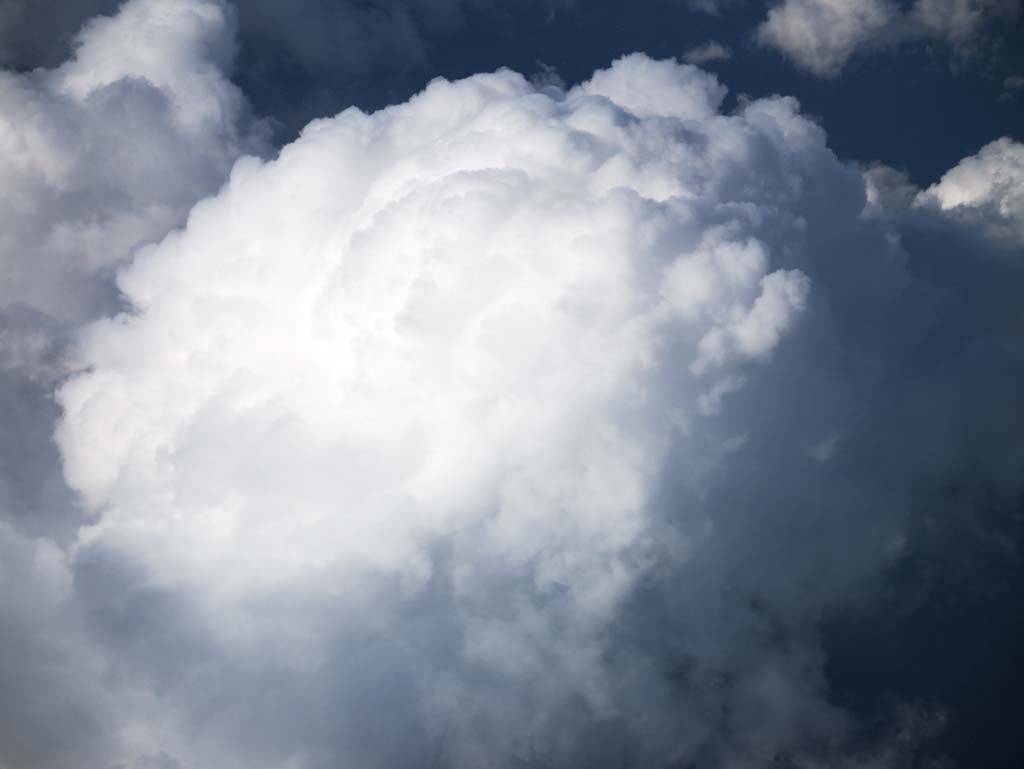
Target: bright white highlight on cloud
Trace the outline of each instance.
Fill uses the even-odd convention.
[[[1024,146],[1007,138],[1001,138],[983,147],[977,154],[964,159],[944,175],[940,181],[918,195],[917,203],[924,206],[935,205],[948,214],[981,225],[995,238],[1017,245],[1024,244]]]
[[[711,77],[691,68],[634,55],[556,100],[508,71],[432,86],[410,102],[369,116],[355,110],[314,124],[274,162],[238,164],[225,191],[194,209],[185,230],[142,252],[118,281],[136,314],[93,326],[81,349],[85,373],[62,388],[65,421],[60,434],[69,479],[101,517],[90,537],[127,541],[158,559],[166,552],[175,574],[214,570],[231,589],[306,575],[311,569],[383,570],[418,592],[431,576],[429,550],[440,542],[453,549],[459,593],[489,580],[527,579],[530,591],[565,590],[576,621],[601,627],[650,557],[649,505],[667,450],[683,433],[661,415],[687,412],[718,375],[749,359],[766,360],[804,306],[810,283],[798,270],[772,270],[769,248],[758,239],[758,200],[719,199],[723,156],[763,121],[787,153],[786,131],[792,124],[796,141],[809,130],[789,109],[757,104],[732,119],[713,116],[723,90]]]

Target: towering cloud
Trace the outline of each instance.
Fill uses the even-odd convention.
[[[100,517],[81,547],[114,549],[144,563],[156,584],[185,583],[226,649],[258,643],[275,647],[297,632],[304,653],[283,658],[299,669],[333,664],[337,635],[368,627],[384,648],[380,676],[399,662],[386,647],[400,637],[412,658],[409,707],[435,723],[458,763],[475,764],[487,750],[498,761],[582,750],[582,732],[560,747],[560,733],[627,717],[615,699],[636,673],[608,668],[613,621],[639,580],[683,556],[687,533],[662,534],[655,510],[674,446],[686,444],[705,414],[717,411],[746,361],[766,362],[806,305],[811,283],[800,270],[772,267],[773,252],[796,247],[803,235],[793,223],[766,241],[772,210],[791,207],[801,191],[784,180],[812,154],[826,155],[821,134],[785,101],[755,103],[733,118],[715,114],[724,91],[711,76],[689,67],[633,55],[568,93],[540,91],[509,71],[434,85],[408,103],[368,116],[354,109],[312,125],[273,162],[242,161],[220,195],[195,207],[184,230],[143,251],[118,280],[133,313],[91,327],[79,351],[85,372],[63,387],[61,442],[68,479]],[[294,606],[254,610],[285,586],[320,609],[322,621],[286,621]],[[334,685],[358,704],[368,685],[343,669]],[[444,637],[421,643],[413,637],[424,613]],[[751,160],[769,174],[755,185]]]
[[[231,9],[214,0],[135,0],[84,30],[75,59],[57,69],[6,77],[7,189],[3,259],[10,266],[0,344],[0,396],[18,405],[43,472],[3,474],[0,581],[0,766],[26,768],[225,769],[375,767],[909,766],[937,718],[907,705],[879,732],[839,706],[830,689],[823,626],[892,592],[891,569],[945,554],[953,519],[986,543],[982,509],[1012,510],[1022,497],[1020,296],[1018,144],[996,141],[922,192],[890,168],[862,171],[835,158],[821,129],[788,97],[747,100],[724,112],[725,87],[699,68],[631,54],[568,90],[503,70],[454,82],[437,80],[409,101],[369,114],[354,109],[314,122],[271,160],[245,153],[263,148],[240,94],[225,77],[233,53]],[[67,488],[54,481],[52,391],[62,410],[56,433]]]

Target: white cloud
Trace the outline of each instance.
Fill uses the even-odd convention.
[[[194,207],[185,228],[140,252],[118,281],[132,312],[90,326],[77,349],[82,373],[63,386],[60,440],[67,476],[97,517],[77,543],[76,574],[88,606],[126,606],[141,616],[110,640],[135,701],[162,692],[132,720],[135,750],[192,764],[263,766],[406,765],[432,744],[455,766],[585,762],[595,740],[643,763],[704,754],[723,764],[789,752],[807,761],[848,751],[848,718],[827,704],[816,627],[824,612],[871,594],[913,512],[912,490],[971,475],[959,462],[981,417],[959,406],[960,371],[1001,371],[1005,360],[956,361],[1002,349],[983,340],[1001,321],[964,329],[940,349],[920,317],[935,317],[933,275],[912,275],[896,227],[920,209],[884,212],[893,194],[867,193],[862,177],[827,151],[823,131],[783,97],[750,102],[729,116],[717,113],[724,91],[714,78],[691,67],[633,55],[565,93],[506,71],[435,84],[408,102],[368,116],[354,109],[312,125],[274,161],[240,161],[222,192]],[[943,350],[948,370],[927,394],[907,368],[919,346]],[[194,667],[220,669],[223,690],[187,673]],[[980,253],[975,270],[1010,269]],[[992,385],[992,414],[1011,395]],[[1003,467],[997,460],[977,483],[995,482]],[[119,559],[136,565],[127,578],[108,565]],[[725,712],[735,728],[716,728],[717,712]],[[767,625],[787,643],[766,642]],[[959,256],[939,250],[931,264]],[[876,169],[875,187],[893,181]]]
[[[721,171],[696,159],[709,151],[672,135],[676,122],[712,122],[723,145],[751,129],[745,116],[719,122],[713,111],[723,92],[713,78],[690,68],[632,55],[560,98],[538,92],[520,76],[504,72],[454,83],[437,82],[410,102],[369,116],[355,110],[313,125],[273,163],[242,162],[221,195],[196,207],[185,230],[142,252],[118,283],[139,314],[93,326],[81,350],[84,373],[61,390],[66,416],[61,432],[68,479],[103,516],[91,537],[141,538],[140,547],[172,551],[175,569],[228,569],[239,586],[326,567],[396,573],[415,591],[431,576],[428,546],[456,531],[472,538],[455,542],[467,584],[531,572],[537,590],[562,585],[583,621],[604,624],[637,572],[630,563],[643,550],[649,493],[672,435],[656,419],[662,396],[651,388],[678,361],[702,371],[768,355],[803,305],[808,283],[796,270],[774,272],[748,214],[736,214],[707,241],[703,200]],[[693,338],[689,360],[664,358],[663,346],[677,333]],[[664,289],[685,263],[687,283],[709,287],[703,296]]]
[[[196,206],[184,230],[141,252],[118,281],[134,312],[90,327],[78,352],[86,371],[63,387],[60,439],[68,478],[100,516],[82,543],[122,550],[147,563],[157,584],[183,580],[200,590],[229,647],[279,635],[280,618],[244,608],[284,584],[296,584],[315,603],[327,602],[341,579],[349,593],[330,613],[363,623],[359,585],[391,581],[407,601],[421,601],[436,582],[447,583],[463,646],[454,664],[507,680],[513,696],[553,721],[530,738],[552,749],[560,711],[578,696],[592,713],[615,713],[615,675],[604,667],[605,637],[625,598],[659,558],[653,495],[679,428],[661,414],[680,409],[698,414],[703,372],[729,372],[772,353],[804,307],[809,283],[798,269],[773,270],[772,251],[794,247],[801,231],[762,240],[769,210],[793,204],[800,189],[777,188],[751,164],[750,152],[767,153],[774,165],[796,168],[823,138],[786,100],[756,102],[730,118],[715,113],[724,91],[714,78],[691,67],[628,56],[567,93],[541,92],[510,71],[435,84],[409,102],[368,116],[355,109],[313,124],[273,162],[240,162],[221,194]],[[452,682],[421,681],[414,701],[443,717],[467,763],[480,749],[517,753],[528,733],[526,711],[500,709],[490,694],[454,672]],[[313,658],[324,653],[315,623],[295,629]],[[469,711],[479,723],[459,725]]]
[[[944,41],[960,56],[972,56],[984,43],[988,29],[994,22],[1011,21],[1019,15],[1019,4],[1012,0],[917,0],[905,11],[887,0],[785,0],[771,8],[757,31],[757,38],[764,45],[777,49],[800,67],[819,77],[835,77],[858,51],[922,39]]]
[[[1001,138],[986,145],[977,154],[966,158],[944,174],[940,181],[917,195],[916,204],[920,206],[936,206],[948,215],[984,227],[991,237],[1013,245],[1024,245],[1024,145],[1007,138]]]
[[[866,198],[864,213],[866,217],[876,217],[885,215],[902,213],[911,205],[919,189],[911,183],[906,172],[895,169],[880,163],[874,163],[863,170]]]
[[[408,102],[368,115],[354,109],[312,124],[273,161],[242,160],[221,192],[195,206],[183,229],[140,251],[117,281],[132,311],[89,326],[75,353],[82,372],[62,386],[60,440],[67,477],[96,517],[80,536],[72,563],[80,600],[105,633],[133,709],[121,750],[192,766],[406,766],[434,744],[454,766],[587,762],[595,743],[643,764],[702,754],[723,765],[789,753],[806,762],[848,751],[849,719],[827,703],[817,627],[823,613],[872,593],[915,509],[912,491],[970,476],[958,459],[986,417],[960,407],[961,373],[1005,370],[998,355],[966,368],[956,362],[1003,348],[985,341],[1005,311],[986,297],[989,319],[936,347],[924,317],[937,317],[932,275],[912,275],[896,228],[923,208],[886,213],[892,179],[875,168],[873,192],[826,148],[824,133],[787,98],[770,98],[719,114],[724,88],[694,67],[632,55],[565,93],[506,71],[432,85]],[[919,373],[905,371],[919,346],[942,350],[948,370],[922,395]],[[977,484],[996,483],[1004,466],[995,460]],[[1013,396],[991,385],[992,414]],[[1010,269],[981,252],[975,270]],[[733,728],[718,728],[713,713],[727,713]],[[931,265],[959,256],[939,249]]]
[[[619,60],[616,66],[596,72],[590,80],[578,87],[578,93],[605,97],[621,108],[640,118],[656,116],[688,120],[706,119],[716,113],[727,91],[713,76],[690,65],[680,65],[674,60],[653,60],[642,54],[632,54]]]
[[[110,267],[126,259],[133,249],[178,225],[195,200],[217,188],[237,154],[257,146],[246,136],[244,98],[223,74],[232,54],[232,14],[227,6],[215,0],[131,1],[116,17],[96,19],[80,36],[74,58],[57,69],[20,74],[0,73],[0,178],[11,193],[0,199],[0,303],[23,302],[62,320],[80,320],[104,305]]]

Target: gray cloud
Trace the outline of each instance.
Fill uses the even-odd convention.
[[[160,7],[138,2],[127,4],[118,17],[97,19],[81,34],[74,58],[55,69],[0,76],[0,111],[7,151],[0,162],[0,171],[13,193],[0,201],[0,261],[3,265],[0,303],[21,302],[62,321],[77,321],[109,306],[110,272],[139,245],[159,237],[182,222],[193,202],[219,186],[234,159],[243,151],[259,149],[257,138],[247,134],[245,100],[222,73],[233,53],[233,18],[228,7],[215,2],[173,2]]]
[[[5,616],[0,631],[3,653],[0,657],[0,757],[6,766],[67,768],[105,765],[110,759],[112,745],[105,692],[99,681],[103,661],[85,640],[70,602],[71,580],[64,553],[50,541],[22,536],[10,525],[0,519],[0,608]]]
[[[764,45],[778,50],[804,70],[821,77],[836,77],[857,52],[924,40],[945,43],[961,58],[974,56],[986,46],[993,29],[1001,23],[1012,22],[1019,18],[1020,6],[1012,0],[917,0],[906,10],[887,0],[785,0],[769,10],[766,18],[756,31],[757,40]]]
[[[722,60],[726,60],[732,57],[732,52],[728,47],[724,46],[716,41],[710,41],[689,49],[684,56],[685,61],[698,66],[710,62]]]
[[[123,758],[119,737],[134,704],[120,700],[106,650],[95,646],[83,618],[69,549],[84,518],[80,502],[64,482],[52,431],[59,414],[52,392],[67,373],[66,357],[78,325],[119,306],[112,274],[138,246],[181,224],[195,200],[217,189],[237,155],[263,147],[239,91],[223,76],[233,51],[233,16],[225,4],[198,2],[128,3],[116,18],[94,20],[77,40],[72,58],[57,67],[19,74],[0,72],[0,172],[5,188],[0,200],[0,396],[4,417],[0,449],[0,603],[4,616],[0,661],[0,764],[9,767],[111,767]],[[45,6],[26,4],[15,9],[24,24],[31,25]],[[5,22],[16,12],[5,4]],[[28,47],[35,41],[15,36]]]
[[[0,172],[7,191],[0,201],[0,394],[8,420],[0,451],[5,472],[0,480],[0,505],[4,515],[34,534],[68,535],[78,514],[72,497],[64,486],[50,427],[58,412],[51,393],[65,373],[65,351],[76,326],[119,306],[112,275],[138,246],[181,224],[193,203],[219,186],[235,156],[262,146],[248,118],[243,97],[222,73],[234,49],[230,9],[216,2],[152,4],[130,2],[116,19],[97,19],[80,35],[74,57],[59,67],[25,74],[0,73],[0,123],[5,151],[0,158]]]

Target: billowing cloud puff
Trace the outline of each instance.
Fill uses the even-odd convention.
[[[233,15],[227,6],[214,0],[132,1],[116,17],[95,19],[80,35],[74,58],[58,68],[22,74],[0,73],[0,174],[6,194],[0,199],[0,303],[22,302],[61,320],[82,320],[108,303],[104,273],[126,258],[133,249],[178,225],[196,199],[216,189],[240,151],[258,146],[246,135],[244,99],[224,75],[233,53]]]
[[[698,70],[634,55],[563,96],[539,93],[520,76],[504,72],[453,83],[437,82],[409,103],[368,116],[354,109],[313,125],[273,163],[241,162],[221,195],[195,208],[186,229],[142,253],[118,282],[135,313],[92,327],[81,349],[82,363],[91,370],[64,387],[62,441],[69,480],[102,516],[91,535],[173,553],[174,571],[215,568],[220,586],[281,579],[324,568],[397,574],[416,593],[431,579],[430,548],[451,547],[456,592],[493,580],[522,579],[527,597],[559,590],[579,622],[603,624],[648,557],[647,508],[668,448],[687,428],[693,399],[741,361],[766,358],[804,305],[809,281],[797,270],[771,270],[769,247],[758,238],[765,200],[722,171],[743,175],[745,135],[763,122],[782,155],[812,130],[784,104],[753,105],[735,119],[713,116],[722,88]],[[653,94],[668,94],[660,115]]]
[[[921,221],[956,223],[958,232],[975,232],[983,236],[987,248],[996,247],[1015,252],[1024,242],[1024,145],[1004,137],[987,144],[974,155],[966,157],[943,175],[939,181],[922,190],[911,183],[904,172],[877,163],[864,171],[867,197],[866,216],[893,219],[909,216]]]
[[[977,154],[964,159],[942,177],[940,181],[918,195],[917,204],[924,206],[936,206],[949,215],[984,226],[993,238],[1017,245],[1024,244],[1024,145],[1006,138],[1001,138],[983,147]]]
[[[448,734],[459,762],[477,763],[483,750],[496,751],[495,761],[582,748],[576,737],[560,749],[558,731],[622,715],[615,693],[641,672],[609,668],[609,632],[637,582],[686,556],[689,525],[664,528],[659,498],[675,451],[743,385],[738,371],[767,362],[805,308],[813,285],[792,262],[806,236],[796,214],[808,166],[823,161],[840,180],[856,181],[824,150],[822,133],[786,100],[756,101],[731,117],[715,113],[724,91],[713,78],[691,67],[631,55],[567,93],[538,89],[509,71],[432,85],[409,102],[368,116],[354,109],[311,125],[272,162],[241,161],[221,194],[195,207],[184,230],[141,252],[118,283],[133,312],[90,327],[79,349],[83,373],[63,387],[60,439],[68,479],[98,516],[79,547],[123,552],[145,564],[155,584],[190,584],[203,615],[233,618],[218,624],[218,642],[233,648],[284,635],[303,652],[288,663],[304,668],[332,658],[330,639],[368,621],[399,638],[415,632],[393,602],[443,602],[446,648],[410,652],[445,658],[416,664],[411,705]],[[286,584],[323,609],[325,620],[283,629],[289,607],[259,609]],[[677,749],[700,736],[683,730],[674,749],[667,730],[645,750]],[[743,443],[733,435],[714,440],[722,457]],[[494,702],[496,680],[509,688],[507,705]],[[366,684],[342,679],[337,685],[357,692]]]

